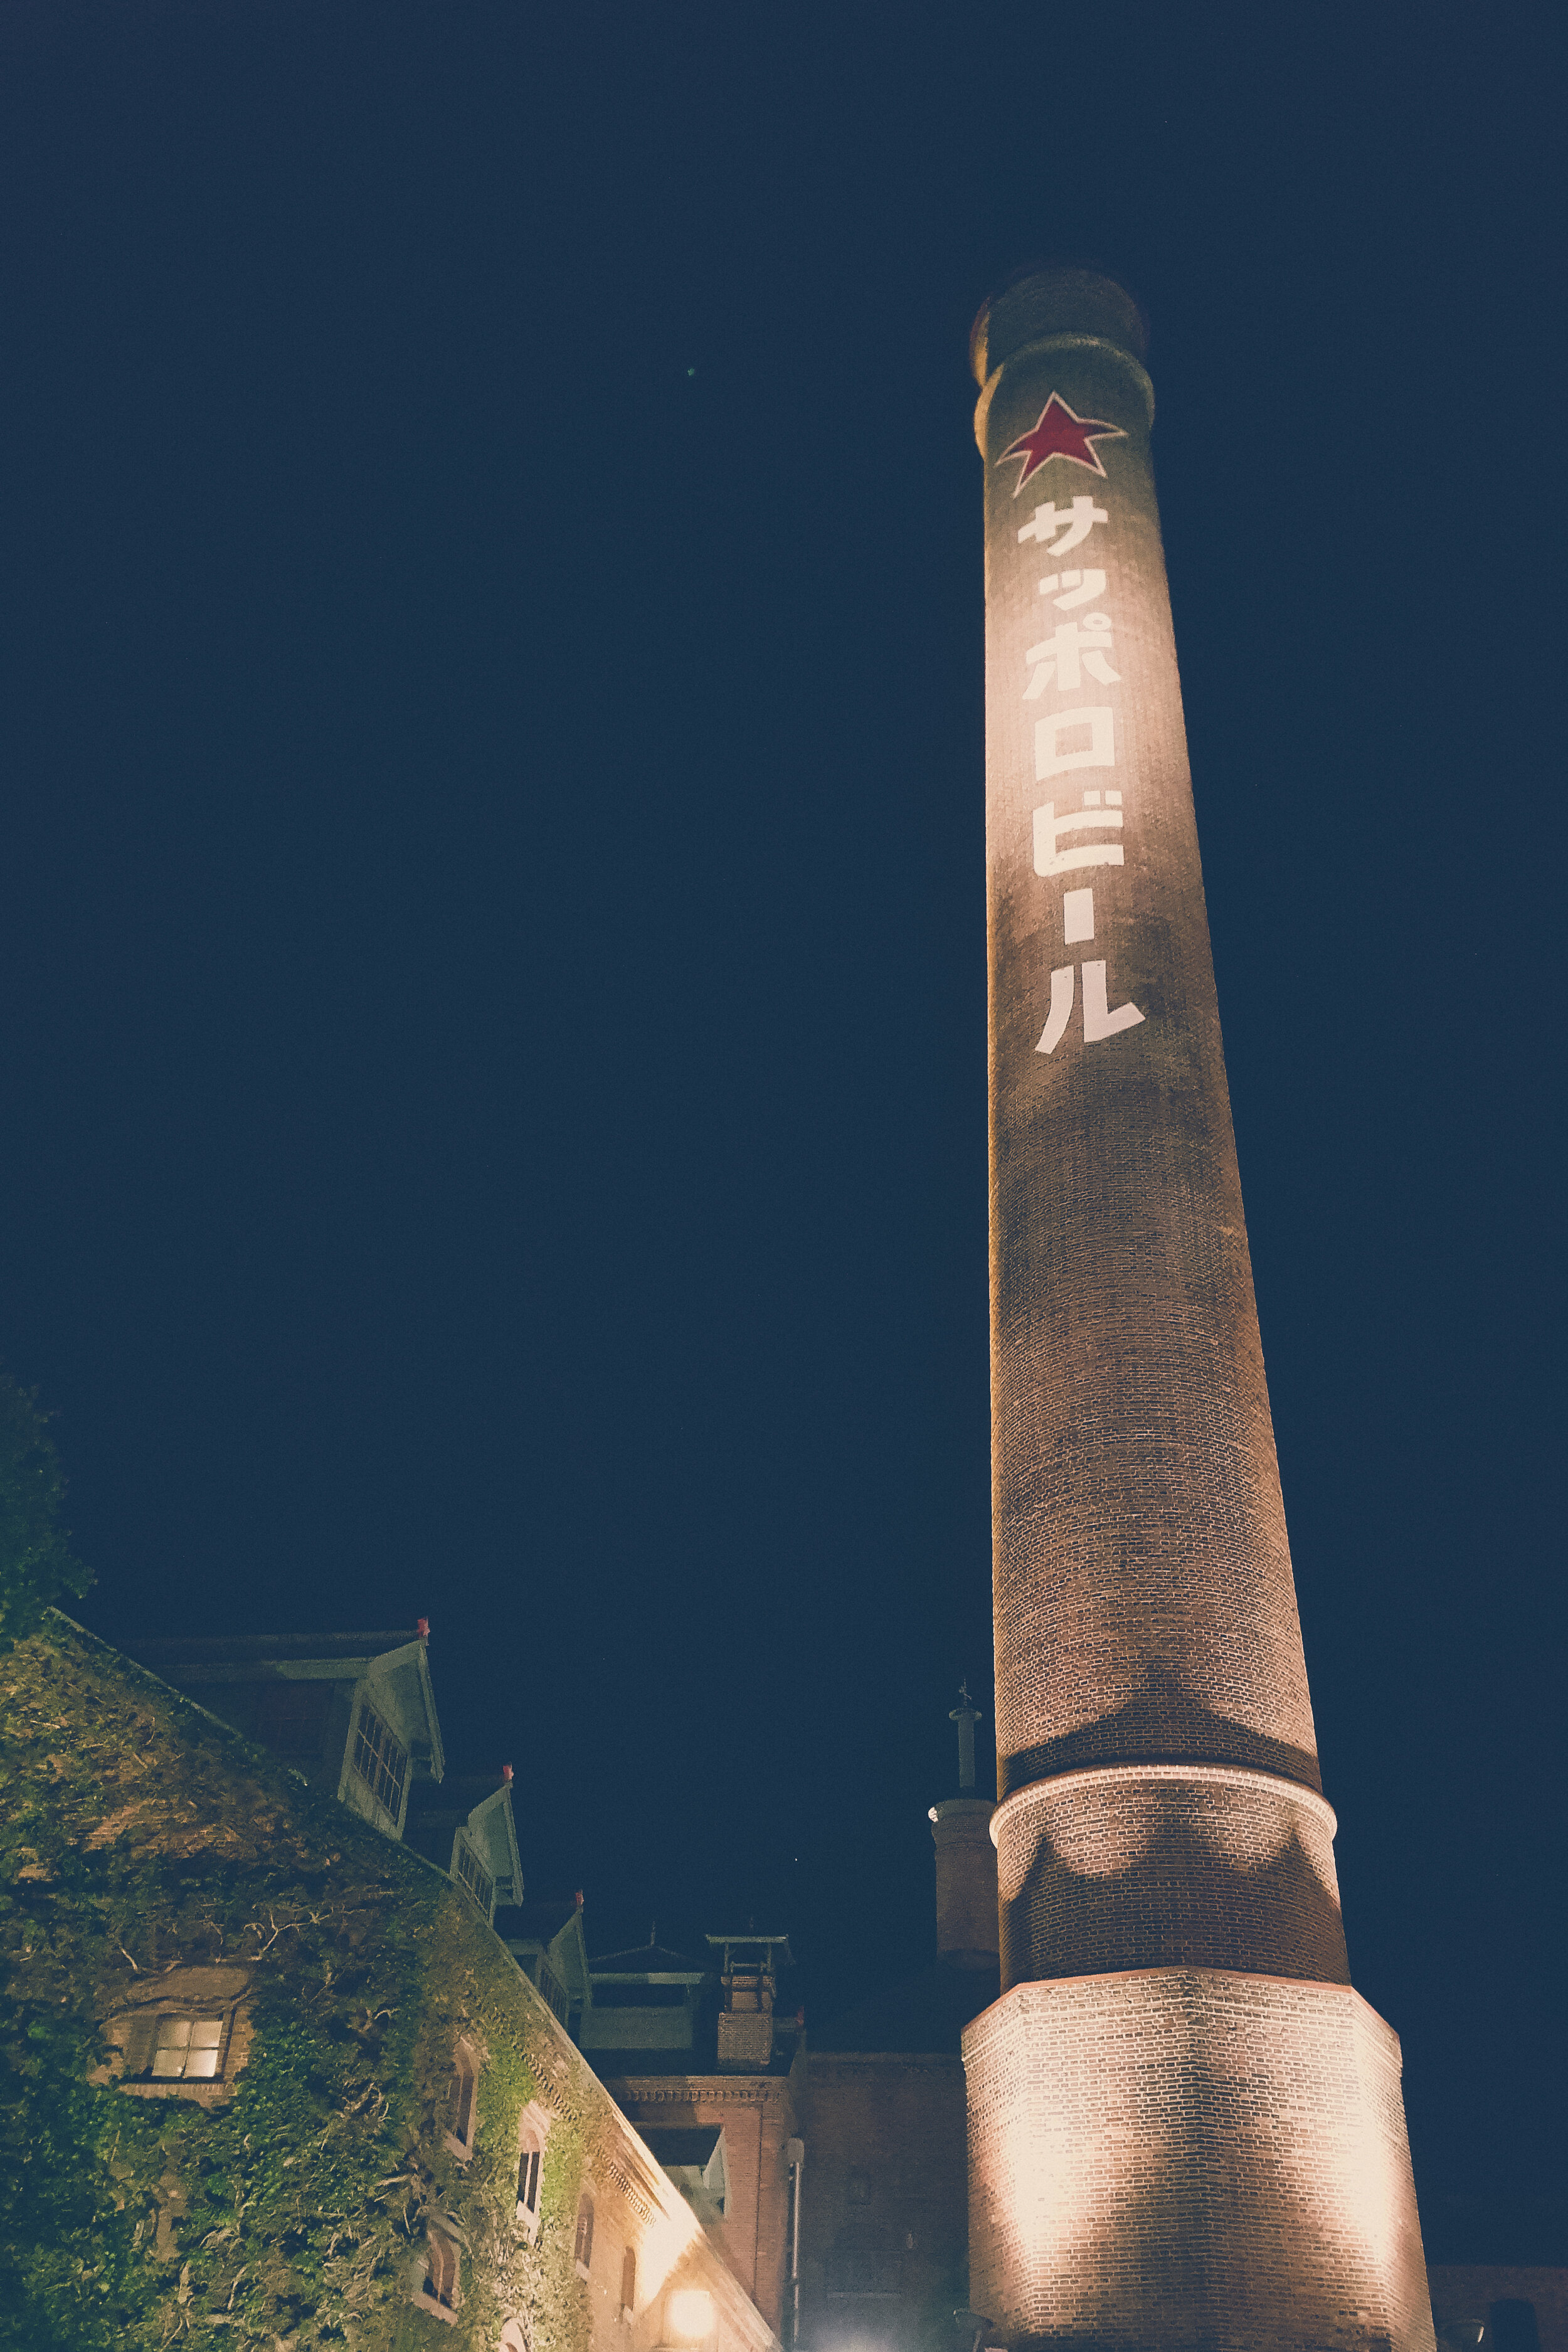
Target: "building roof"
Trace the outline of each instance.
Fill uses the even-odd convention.
[[[364,1664],[423,1638],[416,1627],[374,1632],[292,1633],[132,1639],[123,1645],[125,1654],[159,1673],[172,1666],[216,1667],[320,1661]]]
[[[705,1964],[668,1948],[650,1944],[592,1958],[589,1965],[595,1976],[617,1974],[623,1976],[682,1976],[696,1980],[710,1972]]]
[[[406,1725],[423,1723],[424,1733],[412,1733],[416,1772],[439,1781],[445,1770],[444,1751],[429,1674],[426,1627],[423,1621],[413,1628],[363,1632],[173,1637],[130,1641],[123,1654],[166,1682],[223,1715],[225,1687],[273,1681],[365,1682],[388,1689]]]
[[[708,1946],[723,1950],[725,1968],[730,1967],[730,1954],[755,1952],[762,1956],[762,1964],[773,1969],[795,1966],[787,1935],[762,1935],[750,1930],[744,1932],[725,1935],[706,1935]],[[743,1960],[739,1965],[743,1969],[753,1964]]]
[[[409,1813],[434,1822],[447,1822],[453,1828],[467,1822],[469,1812],[510,1785],[498,1773],[454,1775],[448,1772],[440,1783],[427,1782],[416,1783],[409,1791]]]
[[[493,1774],[448,1776],[439,1784],[416,1781],[410,1786],[404,1840],[442,1869],[448,1868],[456,1832],[463,1828],[502,1895],[521,1894],[523,1882],[512,1808],[512,1784],[509,1776]]]

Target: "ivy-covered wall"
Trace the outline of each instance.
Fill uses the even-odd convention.
[[[579,2191],[625,2205],[625,2242],[662,2242],[643,2282],[694,2265],[717,2289],[731,2342],[773,2343],[669,2190],[639,2168],[609,2098],[459,1887],[65,1620],[55,1616],[0,1662],[0,1819],[6,1866],[0,1911],[5,2104],[0,2150],[0,2347],[137,2352],[194,2338],[246,2352],[302,2352],[314,2346],[495,2347],[510,2318],[532,2352],[603,2352],[605,2327],[573,2257]],[[121,2084],[104,2028],[119,2012],[191,1968],[244,1969],[247,2054],[227,2095],[210,2104]],[[449,2320],[415,2305],[427,2223],[443,2221],[461,2249],[461,2302]],[[539,2229],[531,2240],[516,2217],[518,2120],[531,2101],[549,2110]],[[480,2054],[477,2126],[466,2162],[447,2139],[453,2051],[461,2038]],[[627,2352],[659,2331],[626,2327]]]

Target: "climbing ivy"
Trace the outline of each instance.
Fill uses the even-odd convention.
[[[571,2062],[542,2002],[459,1888],[290,1772],[54,1612],[0,1660],[0,2347],[6,2352],[155,2352],[190,2338],[247,2352],[307,2352],[307,2347],[494,2347],[508,2315],[521,2316],[534,2352],[580,2352],[588,2338],[585,2292],[572,2262],[574,2221],[592,2127],[562,2084]],[[127,1992],[172,1965],[242,1963],[250,1972],[248,2056],[226,2105],[136,2095],[110,2078],[100,2026]],[[410,2301],[427,2219],[441,2216],[464,2249],[462,2305],[451,2326]],[[552,2105],[539,2232],[531,2245],[514,2225],[519,2116],[535,2097]],[[471,2154],[462,2160],[446,2139],[446,2099],[458,2036],[482,2054]]]

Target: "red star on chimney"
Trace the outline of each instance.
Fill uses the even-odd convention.
[[[1050,459],[1062,457],[1105,477],[1105,468],[1091,443],[1101,437],[1125,437],[1123,430],[1100,421],[1080,417],[1053,390],[1033,430],[1016,439],[996,462],[1020,457],[1024,461],[1014,496]]]

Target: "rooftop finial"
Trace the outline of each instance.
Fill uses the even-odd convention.
[[[965,1678],[960,1688],[960,1706],[950,1712],[950,1717],[958,1727],[961,1791],[972,1791],[975,1789],[974,1724],[980,1717],[980,1712],[973,1704]]]

